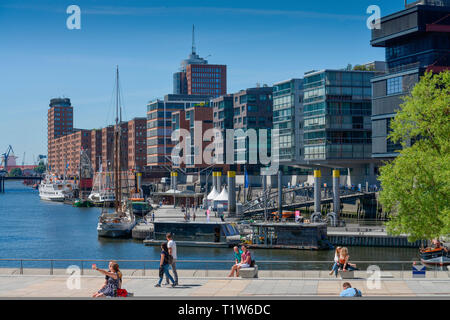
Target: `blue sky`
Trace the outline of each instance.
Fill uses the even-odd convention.
[[[294,77],[302,77],[305,71],[327,68],[343,68],[349,63],[354,65],[376,60],[384,60],[384,49],[369,47],[370,33],[366,26],[367,15],[366,10],[369,5],[380,5],[382,16],[401,10],[404,4],[403,0],[294,1],[214,0],[205,1],[183,0],[112,1],[102,0],[36,0],[20,1],[0,0],[0,154],[11,144],[20,158],[26,150],[25,163],[31,163],[33,155],[45,154],[47,149],[47,112],[49,100],[54,97],[69,97],[74,107],[74,126],[80,128],[99,128],[113,122],[112,105],[115,66],[119,64],[124,107],[124,119],[145,115],[148,101],[172,92],[172,73],[178,70],[180,62],[191,52],[191,26],[195,23],[197,52],[204,57],[210,55],[209,62],[228,65],[228,93],[253,86],[257,83],[269,84]],[[81,8],[81,30],[68,30],[66,26],[67,6],[75,4]]]

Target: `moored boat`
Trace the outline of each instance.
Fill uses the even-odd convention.
[[[446,248],[440,247],[436,248],[428,248],[421,250],[420,251],[420,258],[422,263],[430,265],[437,265],[439,266],[450,265],[450,254]]]

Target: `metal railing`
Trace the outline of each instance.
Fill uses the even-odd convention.
[[[32,266],[26,269],[49,269],[49,275],[54,275],[55,270],[65,269],[74,264],[80,268],[81,275],[85,275],[89,263],[107,263],[112,260],[116,261],[120,266],[122,270],[135,270],[132,275],[140,271],[142,276],[146,276],[146,270],[158,270],[160,260],[146,260],[84,259],[18,259],[14,258],[8,259],[4,258],[0,260],[0,269],[8,268],[13,269],[18,266],[20,275],[24,275],[25,264],[31,264]],[[322,261],[256,260],[259,272],[261,272],[267,277],[280,276],[280,272],[289,273],[290,277],[307,278],[311,278],[312,274],[317,273],[319,278],[323,272],[328,273],[331,269],[333,261]],[[381,272],[389,272],[391,277],[405,279],[412,270],[413,263],[420,265],[419,261],[361,261],[351,261],[357,266],[360,272],[366,274],[368,266],[378,266]],[[207,278],[212,271],[218,271],[229,270],[234,263],[232,260],[177,260],[177,269],[194,270],[194,274],[203,271]],[[428,277],[437,278],[450,278],[450,270],[445,266],[427,267]],[[6,266],[2,266],[6,261],[16,267]],[[43,268],[37,267],[39,263],[48,266]],[[60,267],[56,267],[59,263]]]

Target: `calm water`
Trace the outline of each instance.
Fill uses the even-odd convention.
[[[0,195],[0,259],[12,258],[21,259],[88,259],[146,260],[159,259],[160,248],[151,246],[144,246],[141,241],[98,238],[96,229],[100,208],[76,208],[66,204],[41,201],[38,195],[38,191],[24,185],[19,181],[6,181],[6,192]],[[405,261],[418,260],[417,249],[397,248],[374,248],[350,247],[350,253],[352,260],[386,260]],[[333,261],[334,251],[264,250],[257,250],[253,252],[256,260],[309,261]],[[183,260],[226,260],[233,261],[232,251],[228,249],[198,248],[190,248],[180,247],[178,251],[178,258]],[[48,267],[50,262],[26,262],[24,267]],[[198,268],[204,262],[194,263],[185,263],[179,267]],[[142,264],[128,262],[122,267],[142,267]],[[0,262],[0,266],[18,266],[17,262]],[[228,268],[229,264],[211,265],[207,268]],[[294,268],[293,264],[285,264],[278,266],[284,268]],[[61,267],[69,263],[58,263],[54,267]],[[267,264],[266,268],[277,268]],[[320,267],[324,266],[306,266],[309,268]],[[155,263],[146,267],[156,267]],[[84,265],[89,267],[90,263]]]

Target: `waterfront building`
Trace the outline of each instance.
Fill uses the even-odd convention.
[[[182,138],[179,144],[183,151],[180,156],[173,157],[172,159],[175,168],[186,168],[187,173],[195,171],[193,169],[205,168],[210,165],[204,162],[203,155],[207,147],[211,142],[202,140],[206,131],[213,128],[213,110],[208,103],[207,105],[200,106],[192,106],[186,109],[172,112],[172,130],[183,129],[189,131],[189,137],[186,137],[186,145]],[[175,155],[180,153],[179,147],[178,150],[174,150]],[[184,158],[182,163],[180,157]]]
[[[284,81],[278,82],[273,85],[273,129],[279,129],[278,161],[282,164],[294,164],[303,161],[303,79],[292,79]]]
[[[94,172],[98,172],[100,169],[102,154],[102,129],[93,129],[91,132],[91,163],[93,171]]]
[[[223,96],[210,100],[213,107],[213,124],[214,128],[221,130],[223,145],[223,155],[218,153],[218,158],[223,160],[226,164],[226,154],[232,151],[226,149],[226,129],[232,129],[236,130],[241,129],[246,135],[248,129],[255,129],[258,135],[258,129],[267,129],[268,143],[267,148],[270,153],[270,137],[272,125],[272,97],[273,87],[266,86],[245,89],[233,94]],[[259,150],[259,135],[257,145],[250,145],[247,136],[235,136],[233,140],[234,148],[234,164],[233,169],[243,173],[245,165],[249,173],[257,169],[259,174],[260,165],[249,165],[249,154],[250,148]]]
[[[94,172],[99,171],[101,165],[104,172],[111,170],[113,163],[114,135],[114,126],[112,125],[104,128],[91,130],[73,128],[73,109],[68,98],[51,99],[48,115],[48,162],[51,172],[59,176],[78,176],[81,160],[81,149],[85,151],[91,161],[92,168]],[[146,118],[135,118],[127,122],[123,121],[121,124],[122,133],[121,156],[121,164],[124,169],[143,171],[146,163]]]
[[[139,117],[128,121],[128,170],[134,170],[137,172],[142,172],[147,163],[146,158],[147,151],[146,144],[147,142],[146,137],[147,119],[144,117]]]
[[[147,108],[147,166],[156,167],[163,167],[172,166],[171,154],[174,144],[171,139],[172,131],[172,112],[183,110],[183,111],[193,106],[202,104],[204,105],[209,103],[211,96],[195,95],[189,95],[167,94],[163,100],[156,99],[148,103]]]
[[[399,106],[403,101],[401,97],[408,94],[426,71],[438,72],[450,68],[450,0],[422,0],[406,5],[404,10],[386,16],[381,19],[380,29],[373,29],[371,43],[373,47],[385,47],[388,73],[376,76],[372,80],[373,95],[372,102],[372,156],[377,159],[391,159],[398,155],[397,151],[401,148],[400,144],[393,143],[388,137],[390,130],[390,124]]]
[[[371,158],[372,149],[371,138],[371,79],[376,75],[384,73],[384,64],[380,63],[382,70],[368,71],[357,71],[349,68],[344,70],[329,70],[313,71],[305,73],[303,87],[304,92],[303,103],[303,146],[301,167],[320,168],[324,171],[323,175],[331,177],[331,168],[338,168],[344,171],[349,179],[346,184],[352,184],[352,181],[375,183],[376,161]]]
[[[56,153],[54,142],[53,144],[54,139],[58,138],[65,135],[73,132],[73,107],[69,98],[54,98],[50,100],[49,108],[47,112],[48,141],[48,162],[51,166],[51,164],[56,162]]]
[[[193,27],[192,36],[192,50],[189,56],[181,62],[180,71],[173,74],[173,93],[176,94],[203,95],[218,96],[227,94],[227,86],[226,65],[208,64],[207,60],[199,56],[196,52],[194,37],[194,29]]]
[[[52,141],[53,152],[51,163],[49,159],[49,164],[51,167],[51,171],[59,176],[63,176],[65,173],[67,177],[79,176],[79,174],[81,159],[81,149],[86,150],[90,157],[91,130],[78,129],[74,129],[75,132],[57,138]]]

